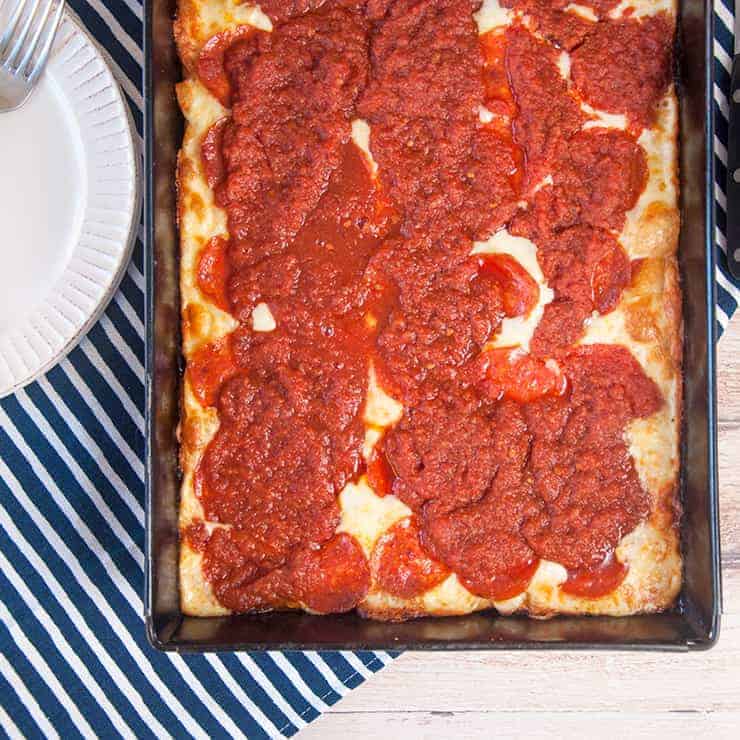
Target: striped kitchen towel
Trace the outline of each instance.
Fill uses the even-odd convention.
[[[714,143],[716,180],[715,185],[717,265],[716,279],[717,285],[717,313],[718,333],[721,334],[740,302],[740,286],[728,272],[726,230],[726,200],[725,191],[728,133],[728,95],[733,54],[734,8],[734,0],[714,0],[715,18],[714,63],[714,73],[715,83],[713,93],[715,112],[715,130]]]
[[[144,526],[143,452],[144,448],[144,310],[143,245],[139,242],[121,288],[105,313],[76,350],[45,377],[0,404],[0,735],[87,737],[272,737],[293,734],[391,660],[393,656],[385,652],[258,653],[194,655],[159,654],[148,646],[142,617]],[[107,49],[142,136],[142,9],[139,0],[67,0],[95,39]],[[733,4],[715,0],[717,17],[715,106],[717,110],[716,152],[717,164],[718,323],[724,329],[740,298],[740,291],[726,272],[724,194],[729,73],[732,50]]]

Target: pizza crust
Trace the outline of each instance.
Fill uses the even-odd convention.
[[[681,561],[678,530],[678,483],[681,410],[681,300],[676,255],[679,225],[677,198],[677,100],[672,88],[660,105],[660,114],[654,128],[644,131],[639,141],[647,153],[649,176],[647,187],[627,218],[619,240],[629,257],[642,260],[633,282],[613,312],[590,319],[582,343],[608,342],[626,345],[647,373],[659,386],[667,402],[662,409],[650,418],[632,421],[625,433],[641,482],[651,496],[653,508],[650,518],[622,539],[615,554],[630,567],[625,581],[606,597],[588,599],[564,594],[558,586],[566,577],[563,566],[542,560],[526,592],[503,603],[477,597],[465,589],[454,574],[418,598],[403,600],[381,591],[375,582],[357,610],[364,616],[385,620],[464,614],[492,607],[504,614],[521,612],[538,617],[566,614],[623,615],[667,609],[674,601],[681,586]],[[184,81],[177,86],[177,97],[187,123],[177,170],[183,355],[187,359],[202,345],[224,337],[236,327],[235,319],[210,302],[196,287],[196,269],[200,250],[212,237],[227,235],[226,214],[215,203],[200,163],[200,141],[211,125],[229,113],[193,75],[201,46],[214,34],[246,24],[269,32],[271,22],[257,7],[232,0],[179,0],[175,35],[184,70]],[[204,516],[194,488],[194,472],[219,423],[216,409],[200,406],[185,376],[183,380],[180,460],[183,473],[179,522],[181,530]],[[393,496],[377,497],[363,476],[357,483],[349,484],[340,495],[341,520],[338,530],[353,533],[369,557],[378,538],[411,510]],[[182,613],[195,616],[216,616],[230,613],[219,604],[201,570],[202,556],[183,539],[180,548],[180,592]],[[404,407],[381,390],[370,367],[369,390],[365,413],[367,458],[386,427],[398,420]],[[482,28],[508,23],[513,15],[494,0],[486,0],[477,18]],[[656,3],[631,2],[640,12],[675,11],[673,1]],[[353,139],[369,156],[367,123],[355,121]],[[539,269],[529,268],[545,297],[551,294]],[[600,125],[619,125],[614,116],[606,120],[593,113]],[[524,268],[531,257],[528,246],[520,256]],[[566,77],[570,67],[565,59],[560,67]],[[516,255],[515,247],[498,247]],[[611,15],[623,12],[623,2]],[[281,608],[301,608],[287,602]]]

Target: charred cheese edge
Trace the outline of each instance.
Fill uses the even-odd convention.
[[[677,100],[672,87],[660,104],[657,122],[638,139],[648,158],[649,181],[636,206],[629,212],[619,240],[629,257],[642,260],[632,285],[624,292],[617,308],[607,315],[590,317],[582,343],[612,343],[626,346],[662,391],[666,403],[653,417],[633,421],[624,433],[642,484],[651,496],[652,514],[619,543],[615,556],[630,567],[625,581],[609,595],[592,599],[567,595],[558,586],[567,578],[564,567],[556,563],[542,560],[526,592],[504,602],[494,602],[469,593],[454,574],[419,597],[404,600],[382,591],[374,581],[358,611],[371,618],[393,620],[425,615],[458,615],[493,607],[503,614],[522,612],[537,617],[565,614],[624,615],[661,610],[671,605],[681,588],[681,560],[677,525],[678,509],[679,434],[681,415],[681,301],[676,255],[679,227],[677,161]],[[200,143],[210,126],[228,113],[193,74],[199,50],[212,35],[245,24],[269,32],[273,25],[259,7],[228,0],[179,0],[175,35],[184,69],[184,81],[177,86],[177,98],[187,122],[177,170],[183,355],[187,359],[200,347],[234,330],[236,321],[201,294],[195,280],[200,249],[214,236],[227,235],[226,213],[215,204],[200,162]],[[180,433],[182,478],[179,527],[203,518],[203,510],[194,489],[194,471],[220,423],[215,408],[202,408],[185,379],[183,383]],[[395,523],[412,512],[394,496],[377,497],[364,476],[340,493],[341,520],[337,530],[352,533],[370,558],[376,540]],[[501,231],[473,247],[476,252],[506,252],[516,258],[540,285],[540,300],[529,319],[506,319],[501,331],[508,345],[517,342],[526,350],[542,311],[552,297],[536,259],[536,244]],[[180,594],[183,613],[195,616],[216,616],[230,613],[215,597],[201,570],[202,556],[182,540],[180,547]],[[384,429],[398,421],[404,408],[379,387],[371,367],[365,413],[366,435],[364,454],[368,456]],[[493,0],[485,0],[475,17],[480,33],[509,25],[516,14]],[[608,15],[617,18],[628,10],[637,16],[665,11],[675,15],[675,0],[624,0]],[[625,127],[625,118],[587,108],[590,118],[586,126]],[[352,137],[374,167],[366,122],[353,121]],[[258,307],[253,315],[254,330],[271,331],[275,321]],[[567,10],[593,21],[593,11],[574,2]],[[564,78],[569,79],[570,59],[564,51],[558,64]],[[285,604],[282,608],[303,608],[301,604]]]

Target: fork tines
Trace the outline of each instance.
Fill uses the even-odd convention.
[[[6,23],[4,28],[0,25],[0,67],[9,74],[29,84],[33,84],[41,73],[49,56],[57,28],[61,19],[64,7],[64,0],[10,0],[8,9],[4,12],[0,11],[0,24],[4,15]]]

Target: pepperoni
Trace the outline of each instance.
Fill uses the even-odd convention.
[[[504,399],[493,405],[465,406],[455,399],[429,401],[406,413],[397,426],[387,432],[382,445],[397,475],[392,491],[422,517],[422,541],[432,555],[458,574],[474,593],[489,598],[509,598],[515,587],[503,586],[512,573],[520,586],[532,576],[537,558],[548,558],[575,570],[593,568],[597,554],[611,548],[647,514],[649,502],[637,476],[622,433],[627,420],[653,414],[663,403],[659,391],[626,349],[620,347],[594,345],[573,350],[562,362],[562,372],[568,379],[566,392],[539,394],[517,401]]]
[[[274,20],[279,21],[283,21],[321,8],[328,0],[261,0],[260,4],[260,8]],[[351,9],[357,9],[364,5],[366,0],[331,0],[335,6],[344,7]],[[389,0],[379,0],[382,2]]]
[[[510,133],[503,139],[492,130],[486,136],[478,114],[486,99],[482,73],[483,57],[469,2],[441,0],[420,3],[409,0],[398,0],[374,31],[372,41],[373,72],[359,105],[359,114],[371,123],[371,148],[379,167],[379,177],[394,206],[402,215],[404,233],[430,234],[433,224],[450,223],[452,216],[472,238],[484,238],[513,215],[518,197],[516,175],[519,164],[510,143]]]
[[[199,256],[196,279],[199,290],[210,300],[221,309],[227,311],[229,310],[229,303],[226,292],[226,288],[229,271],[229,266],[226,255],[228,244],[228,239],[222,236],[218,236],[211,239],[202,249]]]
[[[224,180],[225,176],[225,167],[223,157],[223,138],[224,130],[229,120],[226,116],[220,119],[208,129],[201,144],[201,160],[206,178],[209,187],[214,188]]]
[[[397,425],[387,431],[381,443],[384,452],[396,475],[391,491],[414,511],[426,510],[427,505],[442,512],[476,500],[485,494],[497,470],[500,435],[495,428],[490,408],[482,407],[476,394],[440,393],[435,397],[421,402],[406,410]]]
[[[232,245],[231,258],[236,268],[241,270],[288,248],[318,205],[333,174],[341,164],[342,146],[350,137],[350,116],[369,67],[365,26],[361,18],[337,8],[326,7],[280,25],[272,33],[259,36],[259,52],[244,61],[235,53],[228,56],[227,63],[235,99],[231,122],[224,132],[223,154],[228,176],[216,193],[219,204],[227,210]]]
[[[580,0],[578,5],[582,5],[593,10],[596,15],[600,18],[604,18],[610,11],[614,9],[620,4],[621,0]],[[557,0],[558,5],[565,7],[571,4],[571,0]]]
[[[212,343],[206,344],[194,352],[188,360],[186,376],[197,400],[203,407],[215,405],[221,384],[236,372],[234,364],[230,337],[227,337]]]
[[[666,92],[672,76],[671,57],[673,38],[673,22],[665,12],[638,19],[626,18],[600,22],[579,48],[573,52],[571,74],[578,89],[593,107],[616,114],[625,113],[636,126],[648,126],[655,119],[657,103]]]
[[[628,257],[618,245],[616,248],[607,251],[594,265],[591,278],[592,300],[596,310],[603,314],[613,310],[617,305],[623,289],[631,283],[632,268]]]
[[[533,206],[514,220],[514,232],[530,235],[547,250],[558,247],[566,230],[588,227],[599,232],[606,230],[619,231],[623,226],[626,214],[636,203],[646,184],[648,171],[645,152],[632,135],[618,130],[597,128],[591,128],[577,133],[553,155],[548,166],[554,185],[540,188],[535,196]]]
[[[396,475],[384,451],[377,446],[373,448],[367,463],[367,476],[369,485],[377,495],[383,497],[392,493],[393,483]]]
[[[569,93],[566,81],[562,77],[557,66],[558,54],[554,48],[520,27],[516,26],[507,31],[506,68],[518,110],[513,126],[514,140],[526,151],[527,163],[525,187],[535,187],[547,174],[553,174],[550,160],[558,157],[566,150],[569,138],[575,135],[582,125],[584,117],[574,97]],[[593,186],[593,180],[589,173],[588,181]]]
[[[428,556],[422,547],[419,537],[419,530],[413,518],[409,517],[398,522],[379,538],[373,551],[371,561],[376,583],[383,590],[394,596],[404,599],[414,598],[435,587],[448,577],[449,570]]]
[[[552,191],[553,201],[549,206],[555,208],[559,221],[554,223],[555,228],[567,227],[579,222],[596,228],[610,228],[616,230],[622,229],[626,212],[634,206],[646,183],[648,173],[645,152],[629,134],[618,130],[591,128],[572,137],[553,166],[554,187]],[[551,190],[547,189],[538,194],[538,200],[547,198]]]
[[[235,611],[259,611],[299,601],[312,610],[321,613],[347,612],[360,602],[369,588],[370,572],[367,560],[357,541],[346,533],[338,534],[318,548],[304,548],[296,552],[285,566],[273,567],[266,556],[260,564],[255,563],[253,545],[231,529],[217,528],[209,540],[204,555],[203,569],[221,604]]]
[[[555,300],[544,307],[544,314],[537,327],[531,343],[532,351],[546,358],[578,341],[583,334],[585,321],[595,311],[606,313],[615,307],[624,289],[631,281],[631,263],[612,233],[580,224],[554,232],[551,220],[554,211],[549,200],[538,195],[535,207],[512,223],[512,232],[532,239],[542,246],[538,248],[538,261],[548,282],[555,295]]]
[[[316,10],[325,4],[326,0],[262,0],[260,4],[260,8],[273,19],[277,21],[281,21],[301,15],[312,10]]]
[[[508,317],[527,316],[537,303],[539,296],[539,286],[532,276],[523,268],[517,259],[507,254],[487,254],[478,256],[479,276],[492,280],[498,283],[501,289],[504,314]]]
[[[422,541],[429,544],[431,551],[457,573],[463,585],[473,593],[487,599],[504,600],[514,597],[526,589],[538,565],[538,559],[518,531],[519,524],[528,509],[523,497],[516,501],[502,490],[499,495],[490,495],[479,501],[447,515],[428,518],[425,522]]]
[[[506,33],[499,30],[493,30],[481,36],[480,41],[485,61],[483,76],[484,82],[486,109],[498,116],[513,116],[516,112],[516,106],[508,78],[505,64],[507,45]],[[506,120],[505,132],[510,135],[510,122]]]
[[[508,600],[522,594],[528,587],[539,565],[539,559],[532,558],[530,562],[521,565],[515,568],[509,568],[507,573],[494,575],[489,581],[485,582],[463,578],[462,583],[469,590],[481,596],[498,601]]]
[[[479,268],[477,259],[468,259],[453,271],[441,272],[425,286],[414,282],[403,286],[403,305],[395,306],[378,335],[378,351],[383,361],[378,367],[383,386],[391,389],[396,396],[405,401],[415,401],[431,392],[424,389],[439,385],[458,376],[462,367],[477,355],[498,328],[504,316],[499,282],[477,279]]]
[[[579,295],[574,298],[566,297],[560,297],[546,306],[541,320],[536,329],[530,345],[533,354],[543,357],[550,357],[578,341],[584,333],[585,323],[592,312],[591,302]]]
[[[312,610],[321,613],[333,613],[350,611],[359,603],[368,591],[370,583],[370,572],[369,565],[362,549],[353,536],[342,532],[316,550],[304,549],[293,559],[290,565],[292,586],[295,597]]]
[[[553,360],[544,361],[528,354],[520,354],[507,348],[501,348],[485,351],[486,370],[483,385],[488,396],[496,400],[506,398],[522,403],[528,403],[547,396],[562,396],[567,390],[567,379]]]
[[[224,107],[229,107],[231,102],[231,84],[225,68],[225,57],[230,48],[239,41],[254,41],[258,33],[250,26],[244,25],[232,30],[222,32],[210,38],[203,47],[199,55],[197,63],[197,73],[200,80],[221,103]]]
[[[268,557],[264,557],[257,563],[253,558],[254,548],[232,528],[216,527],[207,541],[203,555],[202,570],[220,604],[226,608],[237,612],[266,610],[282,605],[289,597],[290,593],[283,570],[273,567]]]
[[[270,255],[247,270],[231,271],[225,289],[228,303],[231,307],[233,315],[241,322],[251,325],[253,308],[260,302],[282,306],[297,294],[301,273],[301,266],[295,254],[286,254]]]
[[[221,426],[206,451],[200,466],[204,482],[204,493],[201,498],[208,520],[234,524],[255,540],[267,538],[288,552],[297,545],[321,542],[336,528],[339,518],[336,496],[346,480],[354,475],[355,465],[352,456],[344,457],[341,450],[328,447],[324,438],[325,432],[308,418],[297,413],[302,399],[295,391],[291,397],[286,387],[276,381],[254,383],[241,373],[224,384],[219,397],[218,408]],[[291,418],[291,426],[284,423],[285,417]]]
[[[569,571],[567,579],[560,587],[562,591],[570,595],[588,598],[598,598],[606,595],[618,588],[625,578],[628,572],[628,566],[620,562],[612,552],[596,568]]]
[[[570,570],[592,569],[603,561],[603,553],[614,549],[622,537],[634,528],[650,509],[649,497],[640,482],[624,438],[624,427],[629,420],[649,416],[659,409],[663,403],[660,391],[626,348],[616,345],[588,345],[571,350],[562,362],[569,382],[569,393],[563,398],[541,400],[523,407],[527,427],[535,433],[528,464],[533,480],[534,490],[543,503],[538,514],[529,517],[521,529],[529,545],[543,558],[560,563]]]
[[[199,552],[204,551],[210,537],[204,522],[201,520],[193,522],[184,529],[181,533],[181,540],[187,543],[194,551]]]

